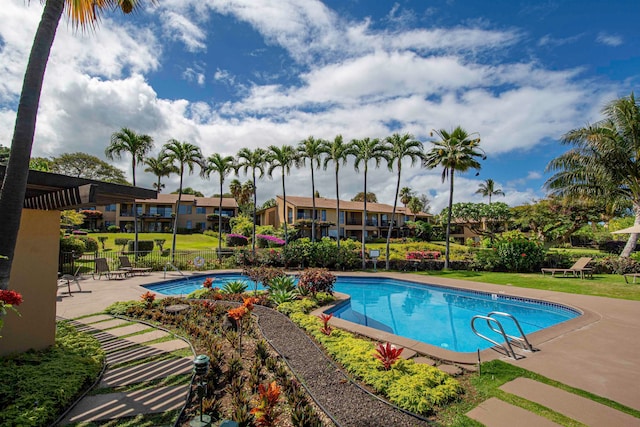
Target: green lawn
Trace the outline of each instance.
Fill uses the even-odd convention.
[[[416,273],[421,275],[442,277],[503,285],[507,287],[519,287],[564,292],[578,294],[600,296],[632,300],[640,300],[640,284],[625,283],[623,276],[614,274],[594,274],[593,279],[584,279],[558,276],[554,277],[547,275],[543,276],[539,273],[506,273],[471,271],[430,271]]]
[[[196,234],[178,234],[176,238],[176,250],[211,250],[218,247],[218,241],[217,237],[213,237],[198,233]],[[110,250],[120,250],[121,247],[115,245],[115,240],[121,238],[127,238],[133,241],[135,237],[134,233],[91,233],[87,235],[97,240],[99,236],[104,236],[108,237],[105,243],[105,249]],[[164,248],[167,249],[171,248],[172,238],[172,233],[139,233],[139,240],[146,240],[165,239]],[[159,250],[155,246],[153,250]],[[223,240],[223,247],[226,246]],[[99,243],[100,251],[102,249]]]

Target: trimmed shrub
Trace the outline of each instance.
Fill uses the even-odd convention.
[[[84,236],[80,236],[75,238],[78,239],[82,241],[85,245],[85,251],[83,252],[97,252],[99,248],[97,240],[93,238]]]
[[[126,246],[130,240],[129,238],[116,238],[113,242],[117,245],[122,246],[122,250],[124,251]]]
[[[504,239],[499,241],[493,246],[500,261],[500,266],[508,271],[515,272],[532,272],[538,270],[541,266],[544,260],[545,252],[541,244],[523,237],[517,237]]]
[[[120,228],[116,225],[111,225],[107,227],[107,231],[109,232],[116,233],[120,231]]]
[[[248,238],[240,234],[230,233],[226,235],[226,243],[228,247],[246,246],[248,243]]]
[[[152,251],[154,247],[154,241],[144,240],[139,240],[138,243],[138,251],[139,255],[146,255]],[[134,252],[135,241],[130,241],[127,243],[128,247],[128,251],[130,252]]]
[[[68,236],[60,238],[60,252],[75,252],[79,254],[83,254],[86,248],[85,243],[81,240],[74,237]]]

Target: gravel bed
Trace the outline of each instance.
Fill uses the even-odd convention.
[[[413,426],[429,426],[428,422],[404,412],[370,394],[351,382],[345,373],[334,365],[331,361],[300,328],[284,315],[272,309],[256,305],[253,313],[258,316],[258,323],[266,339],[286,360],[300,381],[305,384],[315,399],[338,424],[343,427],[386,426],[406,427]]]

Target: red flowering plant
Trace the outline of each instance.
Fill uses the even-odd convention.
[[[327,315],[327,314],[322,313],[319,317],[322,322],[323,322],[323,327],[319,331],[328,336],[331,335],[332,329],[331,325],[329,325],[329,322],[333,315],[332,313]]]
[[[227,313],[228,317],[234,321],[238,331],[238,352],[241,353],[242,347],[242,332],[243,320],[247,314],[248,314],[253,310],[254,306],[259,300],[259,298],[249,297],[247,298],[243,298],[243,305],[228,310]]]
[[[394,363],[398,361],[403,350],[403,348],[398,348],[388,342],[385,344],[379,343],[375,351],[374,357],[382,363],[385,370],[389,370]]]
[[[141,299],[145,304],[147,308],[150,308],[155,300],[156,295],[155,294],[150,292],[151,291],[147,291],[147,292],[141,295]]]
[[[9,309],[15,312],[19,315],[19,313],[15,307],[21,304],[23,301],[21,294],[16,291],[12,290],[0,290],[0,330],[2,329],[4,321],[2,316],[6,315],[8,309]]]
[[[259,427],[270,427],[275,425],[280,412],[277,408],[279,397],[282,392],[274,380],[266,387],[262,384],[258,385],[259,398],[255,407],[251,409],[250,413],[254,415],[255,419],[255,425]]]
[[[321,292],[325,292],[333,295],[333,286],[337,279],[337,277],[324,268],[309,268],[299,275],[298,289],[304,294],[310,293],[315,296],[316,293]]]
[[[204,280],[202,285],[204,288],[211,289],[215,278],[214,278],[209,277]]]

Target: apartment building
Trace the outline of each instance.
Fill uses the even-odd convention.
[[[178,194],[158,194],[156,199],[136,199],[136,207],[140,232],[167,232],[172,230],[175,212],[179,212],[178,221],[178,229],[200,232],[208,229],[217,230],[218,224],[218,216],[222,215],[222,232],[230,232],[229,220],[238,215],[238,205],[234,198],[222,198],[222,210],[219,212],[219,198],[197,197],[193,195],[183,194],[181,199],[180,206],[177,206]],[[133,202],[100,206],[96,206],[95,210],[102,212],[102,217],[90,219],[95,222],[93,228],[105,229],[114,224],[122,230],[133,230],[134,213],[133,208]]]
[[[393,206],[379,203],[367,203],[367,217],[364,219],[364,203],[340,200],[340,219],[336,218],[336,199],[321,198],[315,198],[316,210],[316,235],[320,237],[336,237],[361,239],[363,222],[364,220],[366,237],[371,238],[386,237],[389,228],[393,221],[393,237],[403,237],[407,232],[406,222],[416,219],[429,221],[432,215],[422,212],[415,214],[403,206],[397,206],[395,215],[392,219]],[[288,227],[293,227],[299,230],[303,237],[311,237],[311,223],[313,208],[313,199],[309,197],[287,196],[285,205],[282,196],[276,196],[276,206],[262,210],[257,212],[259,225],[271,225],[279,229],[286,220]]]

